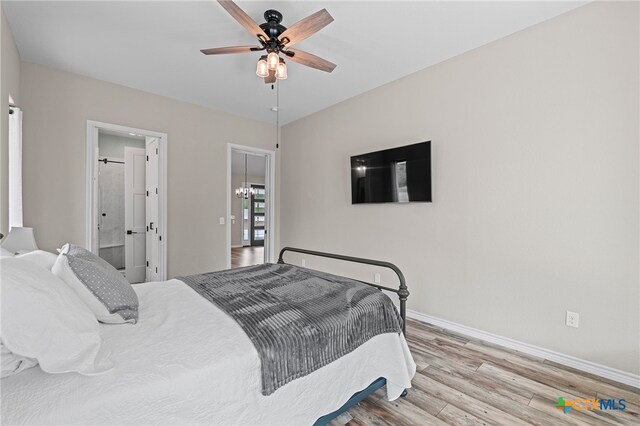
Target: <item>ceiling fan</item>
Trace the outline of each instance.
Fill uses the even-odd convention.
[[[258,38],[260,46],[238,46],[204,49],[200,51],[206,55],[226,54],[265,51],[266,54],[260,57],[257,66],[256,74],[264,79],[265,83],[270,84],[279,79],[287,79],[287,67],[284,59],[280,57],[279,53],[295,62],[323,71],[331,73],[335,69],[336,64],[304,51],[290,48],[295,44],[309,37],[320,30],[333,21],[333,17],[324,8],[287,28],[281,24],[283,15],[275,10],[267,10],[264,14],[265,22],[259,25],[231,0],[218,0],[222,7],[252,35]]]

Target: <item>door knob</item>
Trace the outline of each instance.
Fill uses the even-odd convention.
[[[135,232],[131,230],[127,230],[126,233],[127,235],[138,234],[139,234],[139,232]]]

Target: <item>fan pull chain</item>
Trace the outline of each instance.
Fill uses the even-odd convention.
[[[276,83],[276,149],[280,148],[279,147],[280,136],[279,119],[279,84]]]

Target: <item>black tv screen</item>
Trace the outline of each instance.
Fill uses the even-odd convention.
[[[407,202],[432,202],[431,185],[431,141],[419,143],[360,155],[351,156],[352,204],[370,203]]]

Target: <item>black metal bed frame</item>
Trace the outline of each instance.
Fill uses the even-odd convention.
[[[400,315],[402,319],[402,331],[406,336],[406,301],[410,293],[407,288],[406,282],[403,274],[397,266],[389,262],[330,253],[314,251],[310,250],[290,247],[283,247],[280,252],[277,263],[284,264],[283,256],[286,251],[293,252],[315,256],[328,258],[370,265],[387,268],[393,270],[398,277],[399,281],[399,285],[398,289],[388,287],[359,280],[355,280],[382,290],[393,292],[397,294],[400,302]]]

